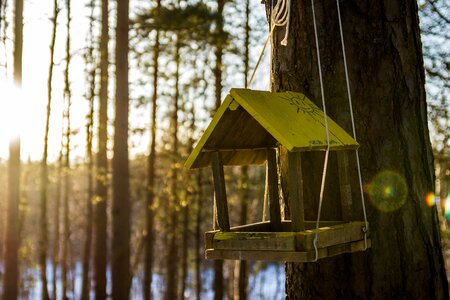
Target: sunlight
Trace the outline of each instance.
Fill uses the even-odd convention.
[[[37,139],[40,135],[39,124],[37,124],[38,115],[35,109],[29,105],[33,102],[30,101],[31,95],[11,82],[0,82],[0,89],[2,92],[2,97],[0,101],[0,145],[2,149],[7,149],[11,139],[18,137]]]

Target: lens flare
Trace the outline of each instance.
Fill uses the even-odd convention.
[[[427,194],[425,200],[427,205],[431,207],[432,206],[436,205],[437,199],[435,195],[433,195],[435,194],[431,192]]]
[[[445,207],[444,205],[445,211],[444,209],[445,215],[448,218],[450,218],[450,192],[445,199],[442,199],[442,202],[443,200]]]
[[[403,177],[397,173],[392,171],[384,171],[377,174],[372,181],[369,186],[368,191],[370,198],[371,202],[375,207],[381,211],[386,212],[392,212],[400,208],[405,204],[408,192],[408,187],[407,189],[406,183]]]

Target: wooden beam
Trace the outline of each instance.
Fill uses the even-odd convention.
[[[222,158],[220,152],[213,152],[211,156],[211,160],[212,168],[214,183],[214,187],[216,203],[217,215],[218,226],[221,231],[230,231],[229,217],[228,210],[226,190],[224,174]]]
[[[340,191],[341,204],[342,220],[348,222],[352,220],[352,194],[350,181],[349,174],[349,160],[348,153],[344,151],[337,152],[338,166],[339,177]]]
[[[303,183],[302,177],[301,164],[301,152],[288,152],[289,183],[289,198],[290,212],[292,223],[292,231],[296,232],[305,230],[304,215]]]
[[[268,175],[268,193],[270,209],[270,220],[272,231],[279,231],[281,224],[281,218],[279,198],[278,181],[278,177],[276,155],[276,150],[272,148],[267,150],[267,169],[266,171]]]
[[[210,249],[205,251],[205,255],[207,259],[220,259],[243,260],[281,261],[288,262],[313,262],[315,257],[315,251],[307,251],[303,252],[295,251],[271,251],[249,250],[222,250]],[[335,256],[340,254],[357,252],[366,250],[365,247],[365,240],[359,241],[318,249],[318,259]],[[369,238],[367,241],[369,249],[371,246],[371,241]]]

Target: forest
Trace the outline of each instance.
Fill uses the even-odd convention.
[[[89,0],[77,1],[0,0],[0,252],[0,292],[2,299],[318,299],[449,299],[450,265],[450,3],[446,0],[368,1],[240,0]],[[350,165],[348,182],[350,197],[359,200],[358,179],[359,171],[362,204],[352,204],[354,218],[370,222],[371,247],[362,252],[348,253],[305,263],[264,260],[213,260],[205,258],[205,232],[221,228],[214,168],[187,169],[185,163],[232,88],[278,92],[291,91],[303,93],[348,132],[358,133],[359,150],[349,155]],[[266,212],[270,176],[265,164],[248,165],[224,167],[230,226],[273,221],[272,209]],[[330,154],[329,174],[325,172],[328,161],[328,149],[324,162],[323,153],[299,153],[302,195],[313,200],[304,207],[306,219],[314,220],[322,202],[336,193],[343,202],[341,173],[331,170],[342,166],[338,155]],[[277,145],[275,188],[286,208],[281,211],[283,221],[290,218],[293,177],[284,180],[283,166],[288,157],[282,145]],[[346,218],[338,202],[324,206],[323,219]],[[347,109],[343,109],[347,96],[354,99],[355,123],[350,123]],[[284,2],[284,21],[277,20],[276,7]],[[322,105],[326,95],[328,108]]]

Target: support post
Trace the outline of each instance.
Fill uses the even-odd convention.
[[[279,198],[278,181],[278,177],[276,155],[276,149],[268,149],[267,152],[267,170],[266,170],[268,178],[267,185],[268,183],[268,193],[270,209],[270,218],[271,228],[275,231],[279,231],[281,224],[281,218]]]
[[[343,151],[337,151],[338,167],[339,176],[340,192],[341,204],[342,220],[348,222],[352,220],[352,197],[351,186],[349,176],[349,162],[348,153]]]
[[[216,152],[211,153],[211,160],[214,183],[215,198],[216,202],[217,216],[218,225],[220,230],[225,232],[230,231],[229,217],[228,210],[226,190],[224,174],[222,158],[220,152],[216,151]]]
[[[292,224],[292,232],[305,231],[304,210],[303,183],[302,177],[301,164],[301,152],[288,152],[289,183],[290,190],[289,194],[290,212]]]

